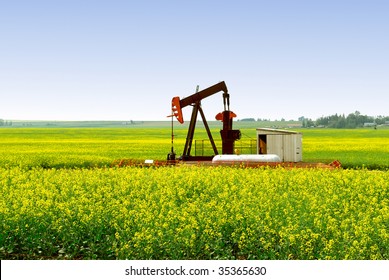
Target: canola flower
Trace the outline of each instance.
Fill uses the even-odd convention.
[[[181,167],[142,168],[138,167],[87,169],[53,169],[33,168],[29,171],[19,167],[0,168],[0,259],[389,259],[389,173],[385,171],[309,169],[211,167],[192,166]]]

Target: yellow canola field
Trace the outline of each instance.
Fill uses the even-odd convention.
[[[0,259],[389,259],[389,175],[388,171],[265,168],[259,169],[228,167],[192,167],[180,167],[142,168],[138,167],[89,169],[42,169],[0,168]]]

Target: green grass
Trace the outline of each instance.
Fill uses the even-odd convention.
[[[304,160],[309,161],[318,161],[316,160],[329,161],[335,159],[340,160],[343,166],[347,168],[358,168],[365,167],[371,169],[389,169],[389,129],[381,129],[377,130],[371,129],[352,129],[348,130],[330,129],[314,129],[303,131],[303,152]]]
[[[171,146],[170,131],[170,122],[151,122],[126,127],[106,128],[101,127],[97,128],[0,128],[0,166],[19,166],[31,168],[35,166],[61,168],[109,166],[118,159],[130,159],[143,160],[148,159],[165,160]],[[331,129],[299,129],[303,134],[303,160],[307,162],[319,162],[328,163],[338,159],[344,167],[349,168],[389,169],[389,129],[351,129],[347,130]],[[242,141],[247,141],[256,138],[257,123],[236,122],[234,127],[242,130]],[[175,149],[178,156],[182,153],[187,131],[187,124],[181,126],[176,124],[174,129],[175,139]],[[220,150],[220,123],[211,122],[210,127]],[[200,122],[194,135],[196,139],[208,139],[205,131]],[[205,144],[211,152],[209,141],[205,140]]]
[[[170,146],[169,141],[169,135],[165,128],[160,129],[146,128],[19,128],[15,129],[0,129],[0,139],[1,143],[0,148],[0,166],[13,166],[32,167],[36,166],[62,168],[104,166],[109,166],[117,159],[125,158],[142,159],[151,157],[160,159],[165,158]]]

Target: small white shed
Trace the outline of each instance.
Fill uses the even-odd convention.
[[[257,154],[275,154],[279,156],[282,162],[302,162],[302,133],[293,131],[277,129],[261,128],[257,128]]]

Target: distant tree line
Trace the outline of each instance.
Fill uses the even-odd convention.
[[[380,116],[374,117],[363,115],[358,111],[350,114],[346,116],[343,114],[337,114],[329,116],[321,117],[314,121],[310,119],[305,119],[304,117],[298,118],[303,122],[303,127],[322,126],[330,128],[355,128],[367,126],[375,126],[384,124],[389,121],[389,116]]]
[[[1,119],[0,120],[0,126],[12,126],[12,121],[8,121]]]
[[[248,122],[255,122],[255,119],[253,118],[244,118],[237,121]]]

